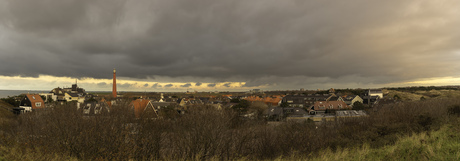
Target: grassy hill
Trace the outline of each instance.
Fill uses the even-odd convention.
[[[457,120],[457,124],[453,125],[445,125],[440,130],[417,134],[416,135],[400,137],[396,143],[396,144],[374,149],[370,148],[367,144],[357,148],[345,149],[340,149],[334,152],[329,149],[323,151],[320,155],[320,157],[312,158],[303,158],[294,156],[289,158],[277,159],[280,160],[313,160],[324,161],[339,160],[343,161],[352,160],[415,160],[419,161],[422,160],[460,160],[460,134],[457,132],[460,131],[460,127]]]
[[[291,160],[331,161],[364,161],[371,160],[375,161],[392,160],[412,160],[416,161],[433,160],[460,160],[460,135],[458,132],[460,129],[459,123],[454,125],[445,125],[440,130],[417,134],[410,136],[401,136],[394,145],[385,146],[380,148],[372,148],[366,144],[362,145],[361,147],[340,149],[333,151],[329,149],[326,149],[319,153],[317,158],[310,155],[302,154],[295,154],[291,156],[284,156],[274,159],[278,161]],[[4,156],[0,156],[0,160],[5,160],[5,158],[23,160],[79,160],[77,158],[61,155],[42,153],[30,153],[26,155],[21,153],[17,153],[13,150],[0,146],[0,152],[4,152]],[[236,160],[252,160],[244,157]],[[220,160],[217,158],[210,158],[206,160]],[[200,158],[190,159],[193,160],[200,160]]]
[[[421,99],[422,97],[426,99],[430,99],[449,98],[460,98],[460,91],[458,90],[432,90],[424,91],[426,90],[412,91],[406,91],[386,90],[386,88],[383,92],[386,98],[393,98],[398,97],[403,101],[416,101]]]
[[[1,126],[4,120],[4,119],[8,119],[12,118],[14,114],[13,115],[11,111],[9,111],[13,106],[1,100],[0,101],[0,126]]]

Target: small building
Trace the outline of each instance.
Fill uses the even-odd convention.
[[[369,105],[373,105],[378,104],[378,103],[380,99],[380,97],[378,96],[363,96],[362,98],[363,100],[363,104]]]
[[[378,96],[379,98],[383,98],[383,91],[380,89],[372,89],[368,90],[368,91],[367,95],[370,96]]]
[[[343,100],[348,106],[353,107],[353,105],[355,102],[359,102],[363,103],[363,99],[360,96],[356,95],[347,95],[349,96],[345,96],[343,99]]]
[[[83,103],[85,100],[85,96],[82,95],[84,94],[72,93],[65,93],[65,97],[64,97],[67,102],[75,101],[81,103]]]
[[[34,110],[41,109],[45,108],[45,104],[43,100],[40,95],[36,94],[26,94],[20,102],[19,108],[23,108],[24,110],[24,112],[30,112]]]

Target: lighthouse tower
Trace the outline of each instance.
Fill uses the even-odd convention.
[[[113,74],[113,85],[112,94],[113,98],[116,98],[117,96],[116,79],[116,71],[114,67]]]

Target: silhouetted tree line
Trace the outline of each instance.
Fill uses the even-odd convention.
[[[316,124],[311,121],[299,122],[285,122],[275,125],[267,123],[263,118],[257,119],[242,119],[239,113],[241,108],[218,110],[210,106],[196,106],[188,108],[186,114],[178,115],[165,112],[160,114],[166,116],[161,118],[135,118],[127,103],[112,107],[111,113],[106,113],[96,116],[85,116],[73,106],[60,106],[50,109],[26,114],[18,116],[18,126],[2,132],[4,136],[0,140],[0,144],[7,148],[13,148],[25,156],[31,153],[43,155],[49,154],[67,156],[83,160],[205,160],[209,159],[228,160],[243,158],[250,160],[275,159],[281,156],[300,155],[316,156],[317,152],[328,148],[334,150],[340,147],[352,147],[367,143],[374,147],[379,147],[394,143],[400,135],[435,130],[450,119],[459,115],[460,100],[428,100],[421,102],[408,102],[384,106],[367,110],[370,117],[353,118]]]

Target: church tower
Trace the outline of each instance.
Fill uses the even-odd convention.
[[[116,71],[114,67],[113,74],[113,85],[112,94],[113,98],[116,98],[117,96],[116,81]]]

